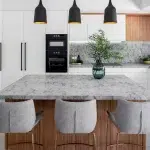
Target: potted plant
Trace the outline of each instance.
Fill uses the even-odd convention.
[[[121,59],[124,57],[118,52],[116,52],[112,50],[112,46],[108,40],[105,36],[105,34],[103,30],[99,30],[98,33],[96,33],[90,36],[89,39],[88,45],[90,49],[90,56],[94,59],[95,63],[93,65],[93,75],[95,79],[100,79],[104,77],[105,75],[105,68],[103,64],[104,59],[105,60],[109,60],[110,58]]]
[[[150,64],[150,55],[147,56],[142,59],[142,60],[144,64]]]

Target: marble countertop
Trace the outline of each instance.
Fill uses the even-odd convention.
[[[150,65],[146,64],[136,63],[126,63],[128,64],[114,65],[108,65],[104,67],[109,68],[148,68],[146,69],[150,68]],[[78,65],[74,65],[70,64],[69,67],[72,68],[92,68],[92,64],[86,64]]]
[[[126,76],[112,75],[105,76],[103,79],[99,80],[94,79],[93,76],[83,75],[32,75],[28,75],[12,84],[1,91],[0,92],[0,98],[3,99],[24,99],[45,100],[53,100],[62,98],[67,99],[92,99],[94,98],[98,100],[146,100],[146,97],[144,96],[145,88],[139,85],[127,77]]]

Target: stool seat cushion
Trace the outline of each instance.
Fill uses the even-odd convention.
[[[139,102],[121,101],[122,100],[118,101],[117,107],[115,111],[114,112],[110,112],[108,113],[110,118],[113,122],[120,130],[120,132],[123,132],[129,134],[146,134],[150,133],[150,120],[149,116],[150,110],[150,102]]]
[[[0,102],[0,133],[25,133],[31,131],[35,124],[36,118],[35,109],[33,100],[27,100],[29,101],[17,102]]]
[[[97,119],[97,115],[96,100],[87,101],[83,102],[71,102],[60,100],[56,100],[55,111],[55,120],[57,129],[62,133],[91,133],[94,129],[96,125]]]

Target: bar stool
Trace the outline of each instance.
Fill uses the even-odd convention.
[[[146,134],[150,133],[150,119],[147,118],[149,118],[150,106],[150,102],[135,102],[119,100],[117,104],[117,108],[116,108],[115,112],[107,112],[109,118],[116,127],[118,131],[117,135],[117,139],[116,144],[108,145],[107,144],[107,148],[111,146],[116,146],[116,149],[118,150],[118,146],[121,145],[130,145],[139,146],[143,148],[145,147],[142,145],[127,143],[119,143],[119,135],[122,134]],[[107,127],[108,129],[108,125],[107,123]]]
[[[36,114],[33,100],[27,100],[29,101],[15,102],[10,102],[0,101],[0,133],[28,133],[28,132],[32,134],[32,142],[31,142],[33,150],[35,145],[42,146],[44,145],[36,143],[34,141],[34,134],[32,131],[32,130],[41,120],[43,116],[43,111],[40,112]],[[30,142],[22,142],[20,143],[16,143],[8,146],[12,146],[29,143]]]
[[[58,147],[65,145],[79,144],[84,145],[92,146],[94,150],[96,150],[96,137],[94,132],[93,134],[93,131],[96,125],[97,119],[97,111],[96,100],[86,101],[81,101],[73,100],[69,101],[65,100],[56,100],[55,109],[55,117],[56,127],[59,132],[65,134],[87,134],[92,132],[93,138],[93,145],[81,143],[70,143],[57,145],[57,135],[56,133],[55,146],[55,150],[57,150],[57,146]]]

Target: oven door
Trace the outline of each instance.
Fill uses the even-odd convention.
[[[49,57],[47,55],[46,62],[46,72],[51,72],[55,73],[60,72],[67,72],[67,57],[61,56],[57,57],[59,56],[55,56]]]

